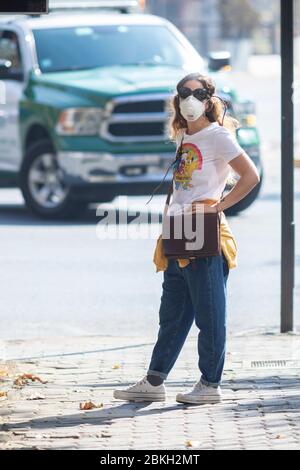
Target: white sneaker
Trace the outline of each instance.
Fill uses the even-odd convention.
[[[145,377],[133,385],[125,389],[121,390],[114,390],[113,397],[119,399],[123,400],[136,401],[164,401],[166,398],[166,391],[164,383],[156,386],[151,385],[147,379],[147,375]]]
[[[184,393],[178,393],[176,396],[176,401],[182,403],[202,404],[211,403],[216,403],[221,402],[222,398],[222,394],[220,386],[216,387],[208,386],[204,384],[199,380],[194,386],[190,392]]]

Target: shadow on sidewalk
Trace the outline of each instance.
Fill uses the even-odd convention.
[[[232,420],[234,415],[237,411],[239,419],[247,418],[252,411],[258,419],[269,413],[300,413],[300,404],[299,381],[296,375],[284,375],[286,376],[247,377],[234,380],[224,380],[223,387],[225,392],[231,390],[233,395],[224,398],[223,402],[216,405],[198,405],[180,404],[176,402],[174,396],[174,405],[167,402],[126,402],[119,405],[116,399],[116,405],[108,404],[106,408],[66,415],[49,416],[8,424],[3,424],[0,428],[4,431],[16,431],[20,428],[28,428],[28,430],[50,429],[54,430],[59,428],[74,427],[84,424],[97,425],[109,425],[122,418],[146,417],[157,414],[167,413],[193,407],[198,409],[212,407],[222,408],[224,419]],[[195,381],[176,382],[168,383],[167,387],[190,386]],[[102,388],[115,388],[116,384],[109,383],[101,385]],[[18,413],[18,406],[16,401],[16,410],[11,413],[15,417]],[[64,401],[63,396],[58,402],[63,405]],[[266,395],[267,391],[270,391],[270,396]],[[244,391],[248,391],[245,396]],[[293,394],[293,390],[298,392]],[[1,417],[5,419],[5,414]],[[90,388],[94,386],[89,384]],[[150,409],[145,409],[150,406]]]
[[[154,402],[147,401],[149,402],[133,403],[123,403],[120,405],[108,407],[104,409],[89,411],[84,411],[75,414],[62,416],[52,416],[28,420],[13,424],[2,424],[2,431],[13,431],[19,428],[31,428],[31,430],[46,429],[53,428],[51,429],[77,426],[84,424],[99,425],[110,425],[114,420],[139,416],[145,416],[165,412],[169,412],[173,410],[177,410],[181,405],[164,406],[166,405],[160,403],[159,408],[153,408],[143,411],[143,409],[151,405]]]

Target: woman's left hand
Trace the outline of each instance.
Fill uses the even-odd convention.
[[[192,213],[198,212],[196,211],[198,210],[199,212],[210,213],[215,213],[217,212],[217,208],[216,204],[218,203],[213,203],[215,204],[211,205],[204,203],[192,203]],[[201,205],[203,207],[198,207]]]
[[[216,213],[217,211],[217,203],[216,203],[212,205],[204,204],[204,212]]]

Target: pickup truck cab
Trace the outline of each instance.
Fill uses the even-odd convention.
[[[109,201],[118,195],[148,195],[161,180],[168,165],[174,156],[175,145],[167,137],[166,123],[168,115],[167,102],[174,91],[177,82],[190,71],[205,71],[205,62],[181,32],[167,20],[151,14],[126,14],[114,12],[76,10],[68,12],[55,11],[47,15],[35,17],[28,16],[2,17],[0,24],[0,187],[20,187],[28,207],[38,215],[46,218],[61,217],[80,212],[89,202]],[[253,150],[254,163],[259,163],[259,139],[255,126],[246,124],[239,130],[238,141]],[[223,93],[230,100],[233,114],[236,94],[223,84]],[[164,193],[170,181],[170,174],[158,193]]]

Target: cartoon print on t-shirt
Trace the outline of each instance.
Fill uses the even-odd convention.
[[[191,143],[186,143],[182,145],[182,150],[183,151],[179,152],[179,157],[176,161],[173,166],[173,174],[175,186],[176,190],[180,189],[187,190],[191,189],[194,185],[191,183],[193,172],[196,170],[201,170],[202,166],[203,159],[202,154],[198,147]]]

